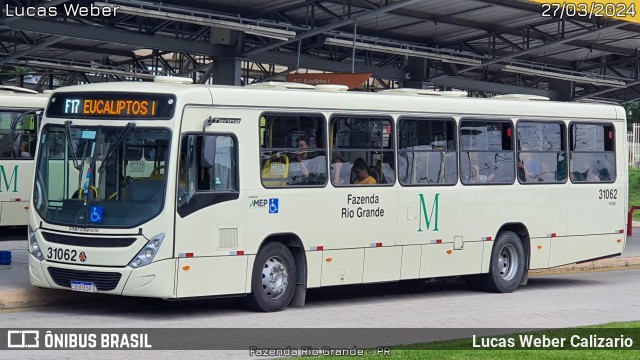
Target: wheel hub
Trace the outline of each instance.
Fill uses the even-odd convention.
[[[262,286],[266,296],[270,299],[274,300],[280,298],[286,291],[288,284],[288,271],[281,258],[277,257],[271,257],[265,262],[262,272]]]
[[[508,281],[513,279],[517,271],[519,265],[517,253],[515,248],[512,244],[508,244],[503,247],[499,253],[498,264],[500,274],[503,279]]]

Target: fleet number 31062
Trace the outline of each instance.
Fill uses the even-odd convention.
[[[617,189],[599,189],[599,199],[617,199]]]
[[[72,261],[76,261],[77,253],[77,251],[75,250],[56,248],[48,248],[47,253],[47,259],[59,260]]]

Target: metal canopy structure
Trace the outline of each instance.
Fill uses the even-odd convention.
[[[481,96],[491,93],[521,93],[547,96],[558,100],[629,102],[640,99],[640,24],[598,17],[544,17],[540,3],[522,0],[191,0],[140,1],[136,0],[56,0],[50,1],[4,0],[0,25],[0,79],[3,83],[24,85],[30,81],[38,89],[90,82],[151,79],[155,75],[191,76],[200,83],[246,83],[286,78],[286,74],[304,69],[335,72],[371,72],[378,87],[439,87],[472,90]],[[79,6],[97,12],[104,8],[113,11],[106,15],[81,14]],[[27,7],[46,13],[28,17]]]

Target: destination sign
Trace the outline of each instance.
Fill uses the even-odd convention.
[[[90,118],[133,119],[170,119],[174,112],[176,99],[174,95],[166,94],[86,92],[84,93],[58,93],[53,95],[50,100],[46,115],[50,117],[79,118]]]

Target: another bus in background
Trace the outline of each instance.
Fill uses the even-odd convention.
[[[45,107],[49,96],[35,91],[18,87],[0,86],[0,227],[7,226],[27,226],[29,200],[30,196],[30,185],[34,168],[34,158],[37,141],[37,133],[39,115]],[[64,144],[60,143],[59,149],[62,150]]]

